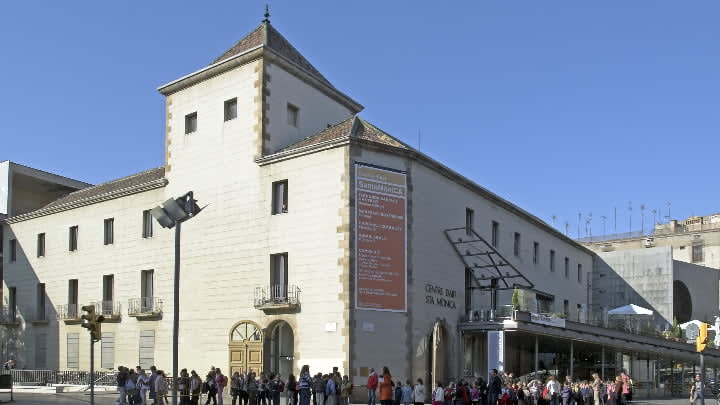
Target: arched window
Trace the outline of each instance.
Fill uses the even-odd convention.
[[[230,339],[233,342],[262,342],[262,332],[258,325],[254,323],[247,321],[243,321],[236,325],[231,334]]]

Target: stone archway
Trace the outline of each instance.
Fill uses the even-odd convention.
[[[282,376],[286,377],[294,371],[295,346],[295,337],[294,332],[290,324],[282,319],[271,324],[267,329],[267,337],[265,341],[265,370],[276,373]]]
[[[684,323],[690,321],[692,318],[692,299],[688,288],[681,280],[673,280],[673,315],[676,320],[677,318],[678,323]]]
[[[250,371],[261,372],[263,367],[263,332],[259,325],[251,321],[240,321],[233,326],[230,331],[229,336],[228,350],[229,354],[229,376],[235,372],[246,373]]]
[[[439,382],[443,384],[447,384],[448,370],[449,344],[450,345],[447,329],[444,322],[439,321],[434,324],[431,336],[429,348],[431,352],[431,363],[430,367],[431,371],[430,382],[433,387]]]

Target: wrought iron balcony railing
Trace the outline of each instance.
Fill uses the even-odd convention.
[[[139,298],[135,298],[129,299],[128,306],[128,315],[131,316],[141,318],[158,317],[162,315],[162,299],[155,297],[141,297]]]
[[[5,325],[19,325],[20,321],[19,315],[16,308],[2,307],[0,310],[0,324]]]
[[[299,294],[301,290],[296,285],[277,284],[279,285],[273,285],[257,287],[255,288],[254,299],[254,307],[260,309],[295,309],[299,304]]]
[[[57,306],[56,310],[57,312],[57,320],[73,321],[77,321],[81,320],[81,315],[78,304],[62,304]]]
[[[96,309],[95,310],[98,315],[103,315],[106,320],[111,319],[120,319],[122,311],[120,301],[98,301],[94,303]]]

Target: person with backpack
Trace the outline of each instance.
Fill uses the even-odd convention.
[[[300,396],[300,405],[310,405],[310,391],[313,383],[312,378],[309,371],[309,365],[304,365],[301,369],[300,376],[298,381],[296,387],[299,392]]]
[[[212,399],[213,405],[217,405],[217,390],[214,377],[212,373],[208,373],[205,382],[203,386],[203,393],[207,393],[207,397],[205,405],[209,405]]]
[[[223,375],[220,368],[216,368],[215,371],[216,375],[215,376],[215,380],[217,392],[217,401],[218,405],[223,405],[223,396],[225,387],[228,385],[228,380],[227,376]]]

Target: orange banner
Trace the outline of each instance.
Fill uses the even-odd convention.
[[[355,229],[356,251],[356,309],[406,312],[406,174],[395,171],[355,164],[356,179],[355,186],[356,220]]]

